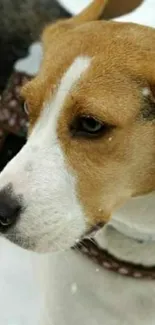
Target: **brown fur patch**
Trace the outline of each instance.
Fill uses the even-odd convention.
[[[154,65],[155,45],[155,31],[151,28],[130,24],[110,22],[90,22],[77,25],[69,22],[61,22],[54,26],[48,27],[43,36],[44,48],[45,52],[40,74],[22,90],[30,107],[30,120],[32,128],[40,114],[45,102],[49,100],[63,75],[77,56],[86,55],[92,58],[91,66],[72,92],[67,97],[59,120],[57,132],[61,146],[66,158],[66,163],[76,175],[77,183],[77,194],[86,214],[89,218],[88,222],[92,224],[108,219],[114,209],[132,196],[144,194],[155,189],[155,122],[143,120],[141,114],[144,103],[142,88],[152,86],[155,81]],[[95,116],[106,124],[111,124],[115,127],[108,133],[96,139],[89,139],[73,137],[70,132],[70,125],[77,114],[87,114]]]

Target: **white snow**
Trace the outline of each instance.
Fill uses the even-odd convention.
[[[41,310],[42,300],[42,295],[39,289],[39,285],[37,275],[38,268],[42,269],[42,258],[37,255],[25,251],[11,244],[5,240],[1,238],[0,241],[0,325],[39,325],[39,310]]]
[[[149,88],[145,87],[142,89],[142,92],[143,96],[149,97],[147,96],[149,96],[151,92]]]
[[[71,286],[71,292],[72,294],[76,294],[77,290],[77,284],[75,283],[74,282]]]

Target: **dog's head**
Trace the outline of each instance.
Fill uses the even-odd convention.
[[[55,250],[68,248],[91,227],[99,223],[106,222],[115,210],[130,198],[135,196],[144,195],[155,190],[155,100],[154,96],[155,74],[154,60],[155,50],[155,33],[153,29],[132,24],[126,24],[111,22],[83,22],[86,18],[91,20],[94,14],[99,12],[103,6],[103,1],[97,0],[82,15],[68,21],[60,22],[52,26],[47,27],[43,35],[44,57],[40,71],[37,77],[27,84],[22,91],[29,112],[30,126],[28,140],[26,144],[20,152],[6,167],[0,176],[0,223],[8,238],[24,247],[39,251]]]

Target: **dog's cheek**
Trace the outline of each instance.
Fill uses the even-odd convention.
[[[102,174],[101,174],[99,170],[98,177],[94,175],[95,176],[85,173],[81,173],[79,170],[78,174],[77,191],[77,195],[80,203],[83,208],[84,211],[87,219],[87,224],[89,228],[90,225],[90,227],[98,224],[101,223],[107,222],[110,218],[110,217],[114,203],[114,198],[113,200],[112,192],[109,193],[109,188],[108,184],[105,188],[106,188],[106,193],[104,193],[104,187]],[[93,175],[93,170],[92,173]]]
[[[87,226],[93,226],[97,224],[107,222],[110,218],[112,214],[116,207],[121,205],[130,195],[130,189],[125,186],[127,181],[124,176],[122,179],[122,175],[125,175],[124,167],[118,165],[117,161],[114,161],[104,157],[104,165],[103,163],[103,159],[95,156],[94,161],[92,158],[93,150],[86,155],[84,151],[70,150],[70,154],[66,158],[68,164],[73,170],[74,175],[75,173],[76,182],[75,186],[76,190],[76,195],[80,205],[84,212],[86,220]]]

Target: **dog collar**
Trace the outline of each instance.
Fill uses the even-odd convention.
[[[155,266],[149,267],[144,266],[139,264],[135,264],[117,259],[117,258],[110,254],[108,251],[101,248],[93,238],[85,238],[76,245],[75,249],[79,251],[83,254],[102,267],[108,270],[119,274],[120,275],[129,277],[137,279],[141,279],[154,280],[155,278]]]

